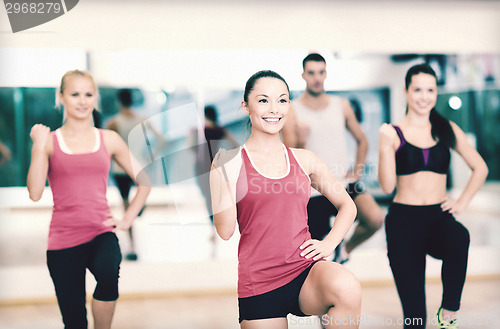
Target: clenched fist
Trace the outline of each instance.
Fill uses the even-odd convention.
[[[396,137],[397,135],[396,131],[392,125],[385,123],[379,128],[379,146],[382,147],[389,147],[393,145]]]
[[[32,128],[30,134],[30,138],[32,139],[34,148],[43,149],[44,149],[46,145],[50,135],[50,128],[44,125],[40,124],[35,124]]]

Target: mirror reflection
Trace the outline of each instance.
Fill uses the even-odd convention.
[[[130,232],[119,232],[119,239],[125,259],[123,266],[134,267],[137,274],[153,265],[183,266],[187,264],[218,264],[224,268],[233,268],[214,285],[229,289],[233,285],[238,235],[226,242],[215,236],[207,200],[208,165],[199,158],[212,158],[219,148],[229,149],[242,145],[249,135],[248,118],[240,108],[247,73],[270,67],[285,77],[290,85],[292,99],[300,98],[306,85],[301,76],[301,62],[308,50],[286,51],[263,62],[256,61],[240,72],[224,69],[252,57],[252,51],[241,51],[240,56],[217,52],[221,62],[209,63],[202,59],[192,65],[199,69],[200,77],[189,76],[174,67],[183,55],[164,51],[142,51],[137,53],[101,52],[96,51],[88,53],[100,94],[100,112],[95,112],[95,125],[119,130],[123,103],[119,98],[120,91],[127,90],[129,99],[127,106],[135,121],[128,129],[140,126],[147,145],[135,156],[145,159],[142,166],[149,176],[153,187],[145,207]],[[439,93],[436,108],[445,118],[455,121],[463,130],[489,166],[488,180],[469,210],[459,217],[473,235],[472,249],[499,248],[495,237],[499,232],[500,211],[493,200],[498,197],[500,174],[500,138],[497,127],[500,123],[500,56],[459,54],[445,55],[400,55],[323,53],[328,62],[328,74],[324,87],[327,94],[341,97],[349,101],[369,145],[361,180],[385,215],[392,196],[381,191],[377,176],[378,154],[378,133],[381,123],[397,123],[404,116],[406,103],[402,78],[409,67],[418,62],[428,62],[438,73]],[[54,107],[57,78],[49,77],[46,85],[33,85],[29,79],[0,87],[0,229],[0,267],[14,270],[29,267],[44,267],[47,238],[52,202],[49,187],[39,203],[30,202],[26,190],[26,177],[30,159],[31,143],[29,132],[33,124],[42,123],[54,130],[62,125],[62,112]],[[354,272],[367,264],[384,264],[384,269],[358,272],[361,279],[374,280],[387,277],[388,272],[384,229],[380,229],[368,240],[353,251],[348,267]],[[127,206],[128,198],[135,193],[135,186],[120,186],[119,172],[111,169],[108,186],[108,201],[114,213],[121,214]],[[469,173],[466,165],[458,156],[453,156],[447,185],[450,195],[455,195],[465,186]],[[133,69],[126,78],[107,74],[126,69],[127,62],[141,61],[145,68],[141,71]],[[349,133],[346,140],[350,167],[354,166],[357,142]],[[211,132],[219,135],[206,141],[207,125],[211,125]],[[472,265],[472,273],[491,270]],[[108,71],[101,70],[104,62],[111,66]],[[213,113],[207,116],[206,107],[211,107]],[[48,55],[40,48],[40,58]],[[59,67],[61,72],[74,67]],[[438,271],[431,262],[430,271]],[[214,268],[206,265],[209,272]]]

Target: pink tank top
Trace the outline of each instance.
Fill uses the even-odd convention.
[[[102,132],[99,129],[100,145],[97,151],[91,153],[77,154],[69,154],[62,151],[55,133],[53,132],[54,149],[49,161],[48,179],[53,195],[53,211],[48,240],[48,250],[58,250],[73,247],[90,241],[98,235],[113,230],[113,227],[104,226],[102,222],[107,219],[107,215],[110,211],[106,197],[106,192],[110,167],[110,156],[105,147]]]
[[[237,196],[237,216],[241,235],[239,243],[238,256],[239,261],[238,272],[238,296],[242,298],[257,295],[273,290],[290,282],[312,263],[312,259],[307,259],[301,256],[299,246],[310,238],[306,209],[310,194],[310,180],[298,163],[290,149],[286,146],[286,151],[289,170],[285,176],[277,178],[269,178],[259,173],[252,163],[245,149],[242,147],[242,167],[238,178],[236,190]]]

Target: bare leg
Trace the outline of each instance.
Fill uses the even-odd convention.
[[[112,320],[114,313],[116,301],[100,301],[92,298],[92,311],[94,319],[94,329],[110,329]]]
[[[447,310],[443,308],[442,312],[443,318],[444,320],[449,321],[450,321],[456,318],[458,312],[457,311],[453,311]]]
[[[384,214],[382,210],[375,201],[373,197],[366,193],[364,193],[357,196],[354,200],[357,207],[358,213],[357,217],[358,221],[353,234],[349,240],[345,244],[346,251],[349,253],[359,245],[371,237],[384,223]]]
[[[320,315],[322,325],[326,328],[332,328],[355,329],[359,328],[358,318],[361,311],[361,287],[356,277],[344,267],[337,263],[320,261],[314,265],[302,287],[299,297],[299,301],[303,314]]]
[[[254,320],[248,321],[246,320],[242,321],[240,325],[241,329],[287,329],[288,327],[287,318],[274,318],[270,319]]]
[[[130,242],[130,250],[125,257],[127,260],[131,260],[133,261],[137,260],[137,256],[135,248],[135,245],[133,237],[133,230],[132,226],[131,226],[128,231]],[[128,208],[130,203],[129,203],[128,199],[122,199],[124,208],[124,210],[125,212]]]

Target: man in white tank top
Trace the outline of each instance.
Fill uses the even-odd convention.
[[[352,250],[370,237],[382,226],[384,219],[384,214],[371,195],[365,192],[363,186],[359,183],[368,151],[368,141],[362,129],[348,100],[339,97],[326,94],[324,90],[324,82],[327,76],[325,59],[319,54],[311,53],[303,61],[303,78],[306,82],[306,90],[301,96],[292,102],[293,111],[290,112],[285,126],[282,131],[283,142],[290,147],[299,147],[311,150],[324,161],[334,176],[346,186],[346,190],[355,202],[358,211],[357,224],[350,239],[341,243],[334,252],[334,261],[343,263],[347,261]],[[308,206],[308,222],[312,237],[316,239],[321,239],[331,230],[330,217],[336,215],[337,211],[326,198],[320,195],[317,191],[313,190]],[[346,139],[346,127],[357,143],[355,164],[351,172],[347,150]]]

